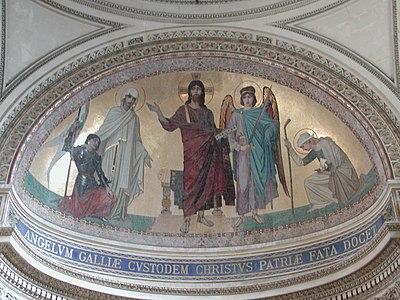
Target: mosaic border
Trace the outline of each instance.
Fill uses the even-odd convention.
[[[189,64],[189,70],[209,71],[212,65],[212,70],[218,71],[239,72],[263,78],[271,78],[265,71],[265,67],[259,67],[249,70],[248,61],[257,61],[261,66],[271,64],[275,69],[275,73],[282,69],[289,73],[281,77],[279,83],[292,88],[312,98],[312,89],[325,90],[334,101],[326,99],[316,99],[332,112],[343,117],[341,113],[349,114],[347,106],[353,107],[353,117],[359,120],[370,136],[382,135],[367,143],[364,147],[375,144],[384,163],[378,171],[380,185],[387,179],[382,175],[386,170],[390,170],[390,163],[384,158],[388,156],[386,150],[380,146],[381,140],[387,147],[391,147],[395,138],[378,112],[379,108],[371,106],[369,102],[374,94],[369,88],[367,94],[359,88],[362,84],[358,81],[354,82],[344,74],[333,73],[326,65],[334,66],[319,56],[309,51],[301,57],[297,52],[293,52],[287,43],[284,48],[258,42],[238,41],[234,39],[226,39],[222,40],[199,37],[188,43],[184,38],[171,40],[167,43],[160,41],[135,45],[124,49],[121,41],[122,49],[116,53],[112,50],[94,59],[82,64],[80,68],[66,73],[48,86],[43,85],[43,91],[33,92],[30,105],[24,106],[24,118],[19,118],[19,123],[14,128],[13,134],[8,134],[7,148],[3,148],[4,161],[12,161],[16,149],[25,151],[25,145],[20,143],[25,136],[26,132],[30,132],[43,115],[58,107],[61,103],[68,102],[69,107],[59,116],[62,120],[75,110],[80,100],[75,99],[75,105],[69,99],[82,90],[82,83],[90,84],[99,80],[108,74],[115,73],[131,66],[141,79],[147,72],[142,64],[150,63],[156,59],[162,59],[167,60],[177,68],[182,68],[176,53],[181,53],[182,57],[186,59],[203,57],[200,64]],[[368,195],[364,204],[358,203],[353,207],[355,215],[367,208],[382,190],[381,186]],[[310,84],[313,88],[296,89],[296,85],[288,78],[292,76],[296,78],[300,76]],[[229,60],[227,65],[219,67],[212,63],[204,64],[205,60],[217,57]],[[8,176],[13,175],[13,170],[9,171],[9,165],[2,165],[1,171]],[[394,146],[392,152],[388,152],[391,157],[398,157],[398,149]],[[152,76],[160,74],[154,68],[146,76]],[[89,98],[106,91],[98,88],[96,94],[92,94]],[[47,210],[33,201],[37,206],[36,211]],[[67,219],[67,225],[76,221]],[[177,59],[168,60],[172,55]],[[29,195],[21,194],[28,199]],[[20,188],[21,193],[27,192]],[[16,186],[22,187],[15,181]],[[23,164],[30,163],[24,160]],[[304,50],[296,48],[299,52]],[[125,80],[133,78],[128,76]],[[344,71],[340,68],[338,72]],[[87,99],[87,94],[83,98]]]
[[[42,205],[25,190],[23,180],[32,160],[40,146],[56,125],[54,121],[46,127],[46,120],[54,119],[60,122],[72,113],[85,101],[93,98],[109,89],[129,81],[135,80],[135,76],[146,77],[146,72],[159,74],[166,70],[173,71],[173,65],[180,67],[187,66],[192,70],[195,65],[202,67],[208,65],[218,69],[223,67],[227,71],[232,67],[238,68],[240,64],[247,65],[247,72],[258,72],[266,66],[265,62],[257,67],[254,63],[248,66],[248,60],[240,60],[230,61],[225,57],[217,63],[214,59],[222,59],[209,57],[200,61],[195,57],[184,57],[179,59],[175,56],[175,61],[168,61],[160,70],[160,64],[156,61],[137,63],[118,68],[100,78],[99,76],[75,92],[69,92],[69,101],[59,100],[54,106],[57,110],[48,112],[31,131],[26,147],[20,150],[21,162],[13,184],[18,193],[30,210],[46,218],[52,218],[48,220],[56,225],[60,220],[60,215],[63,216],[62,221],[64,226],[73,228],[78,221],[57,212]],[[295,230],[289,226],[285,228],[278,228],[277,232],[271,231],[260,232],[253,235],[249,234],[245,236],[234,234],[228,234],[217,240],[221,244],[215,245],[213,241],[213,235],[194,238],[189,235],[190,239],[177,235],[167,235],[163,238],[165,247],[166,240],[174,246],[181,244],[190,247],[198,247],[204,245],[211,247],[229,245],[240,245],[245,241],[249,243],[255,243],[287,238],[303,234],[312,230],[323,230],[324,226],[331,227],[340,224],[338,214],[333,214],[317,226],[318,222],[311,224],[304,223]],[[165,235],[160,233],[148,233],[138,232],[134,235],[128,234],[123,230],[117,230],[108,226],[91,226],[83,220],[79,228],[83,233],[90,232],[95,235],[103,236],[109,232],[106,238],[112,238],[136,243],[158,245],[155,237]],[[340,217],[351,218],[368,208],[379,196],[382,191],[382,183],[385,182],[384,170],[381,166],[377,173],[381,176],[379,180],[381,187],[377,186],[366,196],[353,205],[339,213]],[[297,84],[286,84],[294,89],[300,85],[308,92],[307,96],[312,97],[312,93],[318,93],[319,89],[310,83],[304,84],[305,79],[299,80],[299,74],[296,75]],[[338,104],[334,111],[336,115],[348,120],[354,117],[354,123],[357,118],[349,113],[343,105]],[[330,109],[333,101],[335,101],[333,96],[329,96],[324,92],[317,102]],[[278,78],[288,78],[287,74],[275,66],[271,72]],[[356,136],[369,136],[362,127],[353,130]],[[375,161],[375,165],[379,165],[380,158],[371,155],[371,160]],[[364,147],[369,148],[374,147],[371,139]],[[153,64],[157,66],[155,70]]]
[[[399,152],[396,148],[395,136],[387,129],[385,129],[385,122],[379,117],[374,114],[374,110],[359,94],[351,90],[351,82],[343,82],[339,81],[324,70],[318,70],[318,66],[313,66],[306,61],[302,61],[296,58],[291,58],[291,56],[275,52],[272,50],[270,51],[247,46],[246,49],[251,54],[256,54],[275,55],[276,61],[280,65],[292,65],[294,72],[302,70],[307,74],[308,72],[308,80],[312,81],[312,78],[315,78],[314,82],[332,86],[333,92],[335,89],[338,96],[341,94],[346,94],[341,96],[344,100],[351,96],[351,101],[348,102],[360,107],[361,107],[361,115],[366,114],[367,119],[372,121],[373,125],[380,134],[384,136],[385,147],[389,148],[389,155],[392,155],[396,159],[391,163],[395,165],[395,174],[400,173],[400,164],[398,163],[400,156]],[[94,62],[89,68],[96,66],[92,72],[103,72],[112,69],[112,66],[120,62],[128,63],[129,60],[124,59],[124,55],[128,58],[137,59],[143,56],[140,49],[125,52],[124,54],[115,56],[107,60],[105,65]],[[159,50],[160,48],[152,46],[141,48],[144,53],[148,54],[147,59],[154,58],[153,56],[158,54],[154,52],[169,50],[191,50],[197,46],[197,51],[202,43],[201,41],[195,41],[191,43],[186,43],[184,42],[180,45],[181,49],[177,49],[177,43],[164,44],[163,50]],[[66,82],[66,78],[64,78],[63,86],[58,86],[59,93],[53,93],[57,97],[61,92],[65,92],[66,88],[73,88],[79,81],[83,80],[87,72],[81,68],[80,73],[72,79],[76,82],[70,83]],[[227,43],[221,42],[220,46],[230,48],[234,47],[234,49],[244,47],[243,44]],[[218,47],[218,42],[212,43],[207,42],[208,47]],[[37,115],[40,108],[36,104],[36,111],[35,115]],[[52,101],[45,96],[43,99],[48,102]],[[281,84],[291,87],[287,82],[283,83],[281,81]],[[386,157],[385,151],[381,152],[381,156]],[[161,54],[165,60],[168,54]],[[252,75],[263,77],[261,73]],[[363,127],[368,128],[369,126],[366,122]],[[232,71],[240,72],[241,71],[237,68]],[[11,161],[5,156],[5,161]],[[15,149],[15,146],[8,148],[11,149]],[[112,65],[109,69],[107,64]],[[216,49],[216,51],[221,51],[221,49]],[[319,75],[322,79],[317,79]],[[18,136],[25,133],[21,132]],[[23,128],[28,127],[25,124]],[[259,60],[263,60],[262,56]]]
[[[344,75],[353,83],[357,85],[362,91],[367,93],[383,110],[390,118],[394,123],[396,128],[400,128],[400,124],[396,117],[390,111],[382,99],[376,94],[363,82],[344,68],[318,54],[311,51],[290,43],[277,41],[277,47],[282,47],[284,51],[290,51],[301,55],[311,60],[315,60],[320,63],[333,72]],[[118,48],[112,49],[113,46],[108,46],[100,50],[96,51],[84,56],[79,59],[72,62],[66,67],[62,69],[61,73],[72,72],[77,67],[82,65],[88,61],[87,57],[93,58],[99,55],[109,54],[109,52],[118,51]],[[37,93],[48,87],[54,81],[54,77],[60,77],[60,71],[57,72],[40,83],[39,82],[38,88],[36,88],[29,93],[22,102],[24,104],[28,103]],[[153,39],[152,36],[156,36],[156,40],[167,40],[173,38],[183,38],[187,37],[188,31],[172,32],[165,32],[149,35],[149,40]],[[15,115],[19,112],[20,106],[13,110],[13,113],[0,128],[0,133],[3,133],[5,129],[10,123]],[[224,37],[215,30],[211,30],[209,31],[201,31],[205,33],[203,37],[207,37],[208,33],[210,38],[215,37],[215,32],[217,32],[217,36]],[[243,34],[229,30],[225,37],[229,38],[236,37]],[[271,43],[272,39],[268,37],[257,35],[256,37],[257,41],[265,41]],[[200,32],[200,29],[193,31],[189,31],[190,36],[196,37],[195,32]],[[142,43],[143,39],[141,37],[138,41]],[[117,44],[123,45],[123,42],[118,42]],[[137,43],[137,38],[135,38],[135,44]],[[129,47],[132,44],[128,42]],[[103,50],[107,48],[107,52]],[[242,49],[238,49],[239,53]]]

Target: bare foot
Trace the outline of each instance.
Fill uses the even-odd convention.
[[[222,216],[223,214],[222,210],[220,209],[222,208],[217,208],[212,211],[212,215],[218,216]]]
[[[307,213],[313,212],[314,211],[318,209],[319,208],[317,208],[314,206],[312,206],[308,211],[307,209]]]
[[[251,217],[259,224],[264,224],[265,222],[265,221],[262,217],[257,214],[255,214]]]
[[[214,226],[214,223],[210,220],[206,218],[203,215],[202,217],[198,216],[197,222],[207,226],[210,227]]]
[[[180,228],[180,231],[183,233],[188,233],[189,231],[190,224],[190,220],[189,218],[185,218],[183,223]]]
[[[244,222],[244,216],[240,216],[239,218],[234,225],[234,228],[237,229],[238,229],[240,225]]]

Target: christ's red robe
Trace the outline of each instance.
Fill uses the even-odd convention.
[[[222,139],[218,141],[213,137],[219,132],[215,125],[212,111],[204,107],[194,109],[186,105],[189,117],[187,117],[185,110],[185,105],[182,105],[167,122],[161,122],[163,128],[168,131],[172,131],[179,128],[181,132],[184,154],[184,168],[183,172],[184,188],[183,210],[185,217],[195,214],[198,210],[205,210],[214,207],[214,197],[217,197],[218,204],[221,205],[220,195],[223,195],[226,205],[234,205],[235,198],[232,171],[229,156],[229,146],[226,139]]]

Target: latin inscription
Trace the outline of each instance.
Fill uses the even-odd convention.
[[[333,243],[305,250],[297,249],[298,251],[287,252],[268,254],[244,258],[218,261],[213,262],[209,260],[202,262],[189,261],[177,262],[169,262],[160,260],[154,261],[141,257],[139,258],[127,256],[107,255],[93,251],[86,251],[80,248],[68,246],[51,239],[43,236],[28,228],[24,223],[20,222],[16,225],[28,242],[35,247],[54,256],[58,257],[64,260],[77,262],[81,265],[101,267],[108,269],[120,270],[134,274],[146,274],[168,276],[211,277],[215,276],[222,277],[227,275],[256,274],[277,270],[289,270],[298,266],[319,262],[328,261],[361,247],[373,239],[382,224],[382,220],[380,218],[375,224],[364,230],[341,240],[338,240]]]

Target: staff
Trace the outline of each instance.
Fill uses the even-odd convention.
[[[67,173],[67,177],[66,182],[64,193],[64,197],[66,197],[67,193],[68,186],[70,174],[72,161],[73,157],[73,144],[75,141],[76,127],[77,122],[79,122],[79,120],[81,112],[81,108],[80,106],[78,113],[78,114],[72,126],[72,149],[70,153],[70,158],[69,165]],[[77,210],[77,203],[75,203],[75,207]]]
[[[288,161],[289,170],[290,184],[290,194],[291,202],[292,214],[294,214],[294,208],[293,191],[292,173],[291,164],[291,160],[289,150],[287,147]],[[288,125],[291,121],[290,117],[285,123],[284,126],[284,130],[285,138],[287,141],[287,133],[286,129]]]
[[[255,131],[261,118],[263,113],[264,113],[269,97],[272,90],[272,84],[268,90],[266,97],[267,100],[264,101],[261,111],[253,127],[252,132],[249,139],[248,143],[250,146],[255,133]]]

